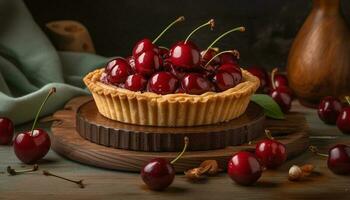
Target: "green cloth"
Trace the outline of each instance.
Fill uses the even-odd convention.
[[[27,122],[33,119],[41,103],[51,87],[56,87],[57,92],[48,102],[42,111],[41,116],[47,115],[52,113],[63,106],[68,100],[75,96],[88,94],[82,82],[82,77],[90,71],[104,64],[107,60],[107,58],[87,53],[63,52],[57,52],[47,37],[34,21],[31,15],[25,5],[21,0],[0,0],[0,106],[0,116],[6,116],[13,120],[15,124]]]

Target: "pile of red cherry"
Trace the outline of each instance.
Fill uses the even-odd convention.
[[[335,97],[329,96],[322,98],[318,107],[318,114],[320,119],[327,124],[334,125],[336,124],[339,129],[340,130],[345,134],[350,134],[350,97],[345,97],[346,101],[347,101],[347,105],[343,105],[339,99]]]
[[[259,78],[260,82],[260,86],[258,92],[259,93],[265,93],[270,95],[280,107],[283,112],[286,113],[291,109],[291,104],[293,99],[293,95],[292,91],[289,87],[289,85],[287,77],[283,74],[277,73],[277,68],[276,68],[271,72],[271,76],[270,77],[266,70],[260,67],[254,66],[247,68],[247,71]]]
[[[49,92],[42,104],[37,113],[31,130],[19,133],[15,137],[13,142],[14,132],[14,127],[13,122],[9,119],[4,117],[0,117],[0,145],[9,145],[13,143],[14,151],[18,159],[27,164],[33,164],[44,157],[48,152],[50,148],[51,144],[50,138],[46,131],[40,128],[35,128],[36,123],[39,117],[40,112],[48,99],[56,90],[54,87]]]
[[[133,49],[131,57],[126,58],[118,57],[108,62],[101,77],[101,81],[108,84],[134,91],[138,91],[142,92],[146,91],[164,95],[174,93],[183,93],[199,95],[208,92],[219,92],[234,87],[242,81],[242,72],[238,64],[239,54],[235,51],[225,51],[219,53],[217,49],[212,47],[219,39],[228,34],[235,31],[244,31],[244,27],[240,27],[227,31],[219,37],[205,50],[201,52],[195,43],[189,40],[192,35],[200,29],[207,26],[214,27],[214,20],[211,20],[192,31],[184,41],[178,42],[169,49],[155,45],[156,41],[172,26],[177,23],[184,20],[184,17],[180,17],[169,25],[157,38],[152,41],[146,38],[137,42]]]

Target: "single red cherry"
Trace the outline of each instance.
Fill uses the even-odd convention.
[[[141,91],[145,90],[147,83],[147,81],[142,75],[138,74],[133,74],[128,76],[125,82],[124,87],[125,88],[132,91]]]
[[[236,86],[237,84],[234,79],[232,75],[230,73],[226,72],[218,72],[214,75],[213,80],[213,82],[216,87],[217,90],[220,91],[224,91],[230,88],[232,88]]]
[[[181,86],[185,92],[185,93],[189,94],[193,94],[198,95],[211,91],[212,87],[212,84],[205,78],[201,75],[197,73],[190,73],[186,75],[185,75],[181,82]]]
[[[343,108],[340,113],[337,120],[337,127],[345,134],[350,134],[350,97],[348,96],[346,96],[346,99],[349,105]]]
[[[233,76],[234,82],[234,86],[240,83],[241,83],[242,79],[243,79],[242,74],[242,72],[238,65],[228,62],[221,64],[217,69],[218,72],[226,72]],[[224,54],[234,54],[234,51],[228,50],[230,51],[224,51],[219,53],[212,58],[212,60],[216,58],[214,57],[218,57]],[[208,65],[212,62],[210,61],[206,64]],[[207,68],[207,67],[208,66],[204,67]]]
[[[14,132],[14,126],[12,121],[8,118],[4,117],[0,117],[0,145],[7,145],[11,144],[13,138]]]
[[[218,66],[218,71],[222,72],[226,72],[231,74],[233,77],[236,84],[238,84],[242,82],[243,78],[242,74],[242,70],[238,67],[236,65],[229,63],[225,63],[227,64],[224,64],[219,67]]]
[[[349,174],[350,174],[350,147],[346,145],[342,144],[337,144],[339,145],[336,145],[329,150],[328,157],[328,163],[327,161],[328,167],[333,173],[342,175]]]
[[[319,156],[325,157],[328,158],[327,164],[329,169],[334,173],[337,174],[342,175],[346,175],[350,174],[350,147],[346,145],[342,144],[337,144],[329,149],[328,154],[324,154],[319,152],[318,148],[314,146],[310,146],[309,149],[310,151]]]
[[[18,159],[27,164],[32,164],[43,158],[48,152],[50,148],[51,144],[50,138],[48,134],[47,134],[45,130],[39,128],[35,128],[36,123],[39,117],[41,111],[44,106],[51,95],[56,92],[56,88],[52,88],[41,105],[37,113],[31,130],[20,133],[15,137],[14,144],[14,151]]]
[[[236,153],[229,161],[227,167],[227,172],[231,179],[237,183],[241,185],[251,185],[255,183],[261,176],[262,172],[262,168],[259,162],[255,156],[255,155],[249,152],[243,151]]]
[[[150,92],[153,92],[158,94],[162,94],[162,95],[174,93],[174,92],[177,88],[178,83],[178,79],[175,76],[168,72],[158,72],[151,77],[148,83],[148,88]]]
[[[121,57],[118,57],[108,62],[105,68],[105,71],[104,72],[108,74],[110,73],[112,69],[116,66],[123,65],[124,67],[124,65],[128,66],[129,65],[127,60]]]
[[[260,82],[260,84],[258,92],[263,93],[267,93],[269,89],[269,83],[270,81],[268,73],[263,68],[256,66],[252,66],[248,68],[247,67],[247,71],[251,73],[253,75],[259,78]]]
[[[115,65],[111,68],[107,76],[107,79],[110,84],[117,85],[121,83],[124,83],[126,79],[131,72],[132,71],[130,66],[129,65],[126,61],[122,63],[122,62]]]
[[[181,67],[187,69],[189,69],[194,68],[199,66],[201,57],[200,55],[199,48],[193,43],[189,41],[190,37],[196,32],[200,29],[204,27],[209,25],[212,29],[214,25],[214,21],[212,18],[211,20],[204,24],[198,27],[189,34],[185,41],[178,42],[177,44],[172,47],[169,51],[169,59],[172,64],[177,67]]]
[[[170,162],[163,158],[155,158],[153,159],[144,166],[141,171],[141,177],[145,184],[152,190],[162,190],[166,189],[169,185],[171,185],[175,177],[175,170],[173,166],[173,165],[178,159],[182,157],[186,150],[189,142],[189,138],[185,137],[185,144],[183,150],[174,160]]]
[[[283,112],[286,113],[291,109],[292,98],[290,93],[290,89],[288,87],[284,86],[276,87],[274,83],[274,76],[277,71],[277,68],[275,68],[271,74],[271,77],[272,89],[269,94],[275,101],[280,107]]]
[[[135,57],[142,53],[146,51],[154,51],[155,53],[159,53],[159,49],[155,44],[158,40],[158,39],[162,37],[164,33],[168,30],[174,25],[179,22],[181,22],[185,20],[186,19],[182,16],[178,18],[166,27],[153,41],[147,38],[143,39],[136,43],[133,49],[132,54]]]
[[[151,76],[155,71],[159,70],[159,69],[162,64],[162,60],[158,54],[153,51],[145,51],[137,56],[136,58],[135,56],[135,68],[136,72],[146,77]]]
[[[285,162],[287,158],[287,154],[285,145],[275,140],[274,139],[271,135],[271,133],[267,130],[266,129],[266,133],[268,137],[269,138],[258,142],[256,146],[255,153],[255,154],[262,165],[269,169],[273,169],[277,168]]]
[[[282,74],[275,74],[275,78],[274,82],[275,81],[274,83],[276,87],[284,86],[288,87],[289,85],[289,83],[286,75]],[[271,84],[272,86],[272,83]]]
[[[322,99],[318,107],[318,115],[321,120],[328,124],[336,124],[337,119],[342,109],[342,105],[339,99],[336,98],[331,96],[327,96]]]

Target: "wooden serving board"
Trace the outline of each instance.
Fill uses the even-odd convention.
[[[143,126],[123,123],[108,119],[100,114],[95,103],[91,98],[91,101],[84,103],[79,102],[79,108],[76,113],[76,129],[80,136],[94,143],[109,147],[120,149],[140,151],[161,152],[178,152],[182,150],[184,145],[184,136],[188,137],[190,141],[188,148],[189,151],[194,151],[220,149],[230,146],[234,146],[246,143],[264,134],[264,126],[265,116],[262,108],[254,103],[250,103],[245,113],[237,119],[228,122],[212,125],[185,127],[165,127]]]
[[[57,111],[53,116],[57,121],[52,124],[52,148],[58,153],[70,159],[86,164],[109,169],[138,172],[149,160],[155,157],[162,157],[170,160],[176,157],[179,152],[152,152],[118,149],[94,143],[80,136],[76,129],[76,120],[82,106],[90,105],[91,97],[78,97],[73,99],[67,103],[63,110]],[[287,115],[285,120],[273,120],[269,119],[265,120],[265,125],[279,141],[286,145],[289,158],[297,155],[305,151],[309,144],[306,121],[303,115],[298,113],[291,113]],[[239,146],[229,146],[219,149],[196,151],[189,151],[179,160],[175,164],[175,168],[177,172],[182,172],[185,170],[198,166],[203,160],[213,159],[217,160],[222,168],[226,168],[226,162],[228,158],[238,151],[245,150],[252,151],[255,147],[254,143],[259,139],[257,138],[249,144],[243,144]]]

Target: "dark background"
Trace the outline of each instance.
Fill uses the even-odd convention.
[[[187,20],[183,23],[178,25],[168,32],[158,43],[160,45],[169,46],[178,40],[183,40],[192,29],[213,17],[216,21],[215,31],[203,30],[194,35],[193,40],[203,49],[207,47],[209,43],[221,33],[231,28],[243,25],[248,29],[245,33],[235,33],[224,38],[217,46],[224,50],[235,48],[241,52],[241,64],[246,65],[258,65],[268,68],[285,66],[290,46],[298,30],[307,16],[312,6],[312,0],[193,0],[85,0],[24,0],[38,24],[44,29],[46,23],[53,20],[71,19],[82,22],[89,30],[95,45],[98,54],[106,56],[114,56],[118,55],[125,56],[129,55],[135,42],[145,37],[153,39],[169,23],[183,14]],[[342,10],[348,22],[350,19],[350,4],[349,0],[342,0]]]

